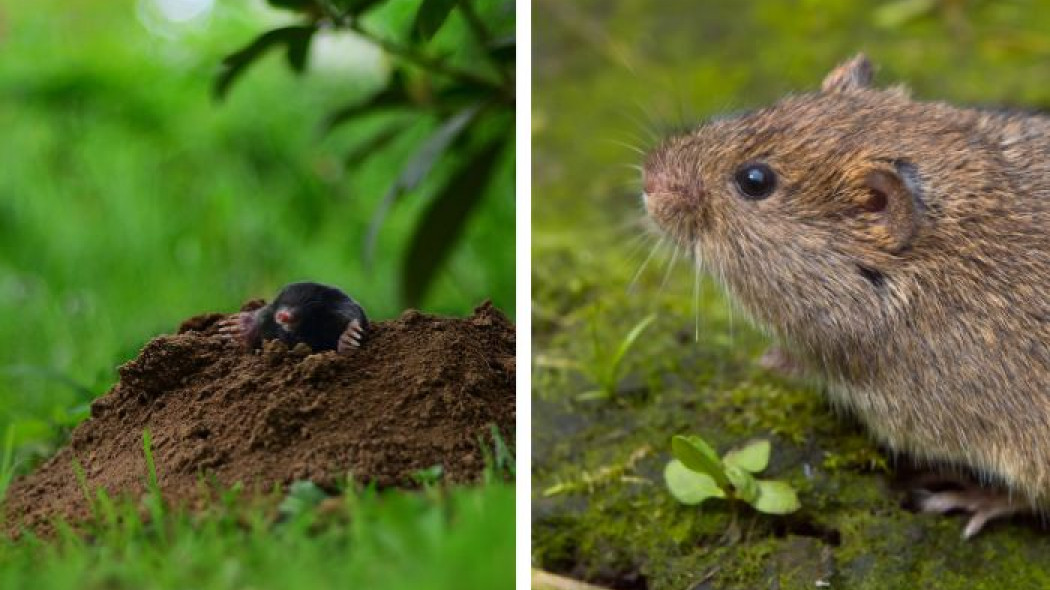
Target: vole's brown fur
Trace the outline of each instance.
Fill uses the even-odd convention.
[[[787,344],[799,358],[827,380],[833,400],[856,412],[876,436],[892,448],[926,460],[963,465],[999,481],[1037,507],[1050,508],[1050,118],[994,112],[912,100],[904,89],[870,89],[871,66],[862,55],[832,71],[820,92],[789,97],[771,107],[704,125],[690,133],[669,139],[649,155],[644,171],[647,209],[658,224],[691,249],[748,313]],[[764,162],[776,173],[777,187],[766,199],[748,200],[734,184],[734,171],[748,162]]]

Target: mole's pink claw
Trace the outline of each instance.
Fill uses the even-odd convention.
[[[249,331],[250,333],[254,319],[253,313],[248,312],[242,312],[229,316],[218,322],[218,334],[224,338],[240,340],[247,343]]]
[[[360,320],[354,319],[348,323],[347,327],[341,335],[338,342],[337,351],[341,353],[345,353],[352,352],[354,349],[359,348],[364,335],[364,329],[361,324]]]

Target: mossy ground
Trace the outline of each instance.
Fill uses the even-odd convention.
[[[665,2],[657,13],[647,1],[587,2],[571,11],[552,1],[536,4],[547,16],[534,26],[533,179],[533,565],[615,588],[814,588],[821,580],[834,588],[1050,588],[1050,533],[1031,521],[997,522],[968,543],[960,540],[963,518],[914,514],[906,509],[898,471],[905,463],[886,456],[851,418],[837,414],[824,403],[819,384],[782,378],[761,370],[755,361],[770,342],[738,315],[707,278],[695,289],[693,268],[665,247],[635,276],[657,240],[643,228],[636,169],[642,157],[625,144],[644,149],[658,138],[665,123],[676,125],[718,112],[770,102],[786,92],[815,88],[827,68],[862,49],[880,65],[879,83],[908,82],[920,97],[989,104],[1048,104],[1050,92],[1032,81],[1032,74],[1047,75],[1046,44],[1038,42],[1039,18],[1015,6],[954,4],[894,26],[874,26],[880,2],[826,2],[814,11],[799,10],[795,3]],[[786,518],[759,515],[748,508],[712,501],[699,508],[680,505],[667,493],[661,478],[672,434],[699,433],[722,451],[758,436],[774,441],[770,476],[788,480],[799,489],[803,510]],[[580,401],[576,396],[595,387],[587,377],[637,323],[653,312],[658,317],[628,353],[617,394],[608,400]]]

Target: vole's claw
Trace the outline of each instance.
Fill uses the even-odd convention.
[[[938,492],[927,492],[918,500],[918,507],[922,512],[945,513],[958,510],[969,513],[971,516],[962,533],[963,539],[969,539],[976,535],[988,521],[1028,511],[1030,508],[1024,503],[1012,498],[1003,491],[985,489],[971,485],[964,490],[950,490]]]
[[[364,330],[359,320],[355,319],[349,323],[339,339],[337,347],[337,351],[341,353],[346,353],[351,352],[355,349],[359,348],[364,335]]]

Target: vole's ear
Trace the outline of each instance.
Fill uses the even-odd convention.
[[[862,52],[846,62],[842,63],[826,76],[822,84],[822,91],[826,93],[839,92],[846,92],[870,87],[873,76],[873,65]]]
[[[905,163],[896,163],[893,167],[878,167],[868,172],[864,178],[864,184],[867,191],[861,204],[863,210],[879,214],[880,218],[877,229],[877,236],[890,253],[899,253],[908,248],[918,233],[924,209],[914,167]]]

